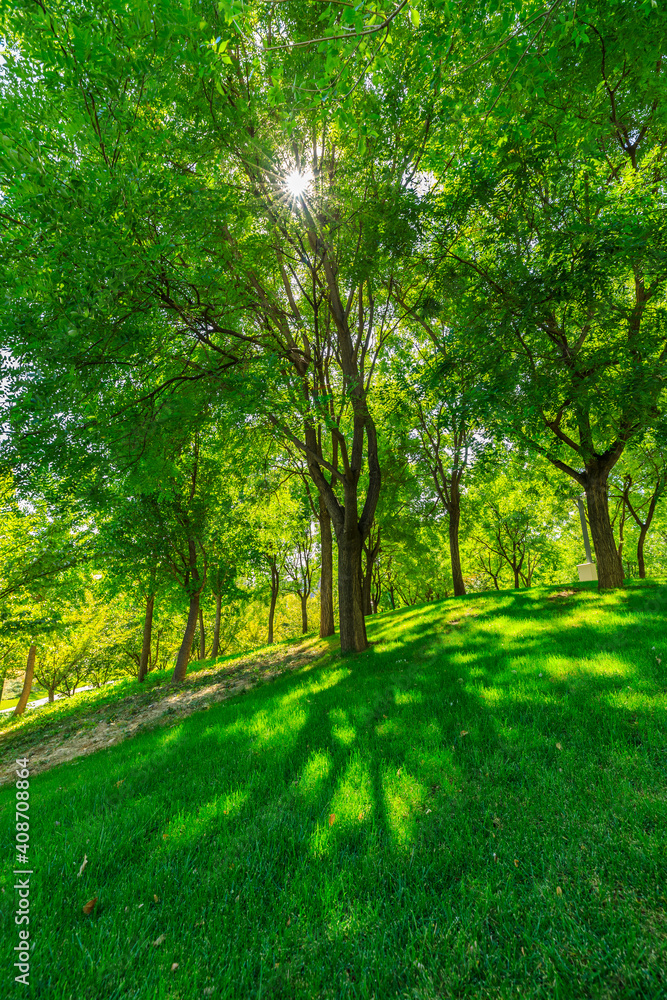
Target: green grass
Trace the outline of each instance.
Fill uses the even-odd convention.
[[[33,686],[28,698],[28,703],[48,696],[48,691],[37,686]],[[0,711],[11,707],[15,707],[18,703],[19,697],[11,699],[0,700]]]
[[[330,654],[316,664],[183,720],[31,780],[31,988],[11,984],[13,929],[13,788],[2,789],[4,979],[0,995],[73,1000],[243,998],[415,998],[667,998],[667,739],[667,585],[637,585],[606,595],[578,584],[575,596],[555,597],[558,587],[486,594],[382,614],[369,623],[370,651],[343,659]],[[99,897],[91,917],[81,913],[85,901]]]

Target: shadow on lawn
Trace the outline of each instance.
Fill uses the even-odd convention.
[[[107,824],[113,815],[136,810],[135,834],[153,845],[142,864],[170,872],[201,897],[202,920],[223,912],[240,923],[249,939],[275,933],[277,916],[269,892],[286,898],[321,922],[318,957],[326,967],[326,948],[334,946],[360,979],[361,943],[349,944],[338,919],[354,911],[361,936],[381,934],[354,899],[384,912],[383,925],[393,927],[389,957],[390,979],[377,989],[415,987],[420,974],[401,957],[419,929],[440,918],[447,926],[449,957],[431,958],[439,991],[504,982],[509,962],[517,962],[517,983],[566,982],[565,955],[575,947],[580,981],[609,981],[622,937],[642,931],[638,907],[656,907],[655,861],[649,844],[640,856],[635,845],[661,827],[660,789],[665,783],[664,725],[655,719],[650,698],[664,692],[664,683],[644,656],[646,643],[662,637],[664,625],[658,618],[640,623],[642,648],[630,645],[596,660],[609,640],[588,622],[572,622],[556,645],[520,634],[507,646],[504,625],[529,620],[540,626],[582,611],[581,601],[552,608],[544,595],[521,591],[444,602],[439,623],[432,604],[368,624],[374,644],[363,654],[312,667],[182,721],[176,729],[151,733],[99,755],[95,774],[89,760],[78,764]],[[631,887],[626,906],[621,897],[616,943],[610,948],[596,883]],[[111,886],[123,867],[137,866],[136,843],[131,836],[96,866],[98,882]],[[249,914],[234,910],[233,895],[262,871],[265,906]],[[663,608],[665,593],[643,585],[623,596],[623,613],[641,614],[651,599]],[[40,809],[53,809],[65,771],[39,777]],[[268,996],[290,996],[278,967],[265,982]],[[485,925],[487,966],[471,959],[472,941],[482,940]],[[622,705],[620,697],[629,680],[642,688],[632,704]],[[551,660],[573,661],[575,674],[561,674]],[[572,902],[559,903],[554,895],[556,878]],[[520,941],[533,941],[530,959],[519,958]],[[467,618],[483,597],[493,605]],[[607,600],[585,587],[587,603]],[[639,996],[626,975],[624,996]],[[523,661],[525,670],[514,676],[512,661]],[[474,631],[492,619],[496,630]],[[600,922],[597,944],[588,931]],[[207,875],[200,885],[193,868]]]

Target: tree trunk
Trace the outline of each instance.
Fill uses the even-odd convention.
[[[466,592],[463,578],[460,558],[459,541],[460,512],[458,492],[455,496],[452,488],[452,500],[449,511],[449,539],[451,566],[454,590],[454,596],[464,596]]]
[[[33,643],[29,649],[25,677],[22,691],[18,702],[13,713],[14,716],[20,716],[25,710],[31,690],[34,672],[36,653],[36,647]]]
[[[380,551],[381,530],[378,526],[376,534],[373,531],[373,525],[372,525],[367,537],[362,546],[363,550],[362,565],[365,557],[365,569],[362,575],[362,600],[363,614],[368,617],[373,613],[372,602],[372,590],[373,572],[376,560]]]
[[[54,702],[55,698],[55,688],[49,688],[48,691],[48,703],[50,704]]]
[[[646,577],[644,553],[644,545],[649,526],[649,524],[645,523],[640,530],[637,546],[637,551],[638,573],[640,579],[645,579]]]
[[[519,571],[518,566],[514,563],[512,565],[514,576],[514,588],[519,590],[520,586]]]
[[[372,615],[371,596],[372,570],[372,561],[369,566],[368,555],[366,561],[365,573],[363,574],[362,583],[362,608],[364,616],[368,616]]]
[[[203,617],[203,612],[200,606],[198,615],[199,621],[199,660],[205,660],[205,635]]]
[[[607,482],[606,478],[594,478],[589,475],[586,490],[588,516],[597,564],[598,582],[598,589],[611,589],[623,586],[623,570],[616,546],[609,515]]]
[[[300,594],[301,605],[302,627],[302,633],[305,634],[308,632],[307,605],[307,594]]]
[[[211,658],[217,657],[219,649],[221,618],[221,593],[216,594],[216,610],[214,630],[213,643],[211,654]]]
[[[188,663],[198,621],[199,611],[199,592],[190,598],[189,612],[183,640],[178,655],[173,677],[173,682],[178,683],[182,682],[186,677]]]
[[[269,615],[267,644],[272,644],[274,640],[274,618],[279,589],[279,571],[277,565],[277,557],[273,556],[270,560],[271,570],[271,601]]]
[[[147,598],[146,605],[141,654],[139,663],[138,678],[138,682],[143,682],[148,671],[148,667],[152,638],[152,625],[154,606],[154,599],[155,595],[151,595]]]
[[[333,552],[331,519],[323,499],[319,495],[319,516],[321,559],[320,592],[320,625],[319,634],[321,638],[335,634],[333,599]]]
[[[362,540],[355,521],[348,530],[343,530],[338,540],[338,571],[339,619],[341,642],[341,653],[357,652],[365,650],[368,646],[362,600],[361,569]]]

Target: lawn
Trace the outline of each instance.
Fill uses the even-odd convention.
[[[13,787],[0,790],[3,847],[2,894],[4,977],[0,994],[53,1000],[331,998],[623,998],[667,998],[667,627],[667,584],[632,584],[626,591],[599,595],[593,585],[487,593],[377,615],[369,623],[370,650],[343,660],[332,652],[293,673],[183,719],[31,779],[31,987],[11,983],[15,929]],[[94,896],[98,901],[89,916],[81,908]]]

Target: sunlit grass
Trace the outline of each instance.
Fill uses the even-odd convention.
[[[329,654],[299,672],[92,756],[35,777],[31,783],[33,996],[57,1000],[248,998],[529,998],[666,998],[667,696],[667,586],[644,586],[602,596],[586,585],[557,598],[558,588],[489,594],[412,608],[369,621],[370,650],[342,661]],[[1,912],[11,928],[13,812],[4,811]],[[89,918],[80,909],[94,895],[99,902]],[[10,932],[3,943],[7,969],[14,940]],[[10,806],[13,791],[4,789],[0,804]]]

